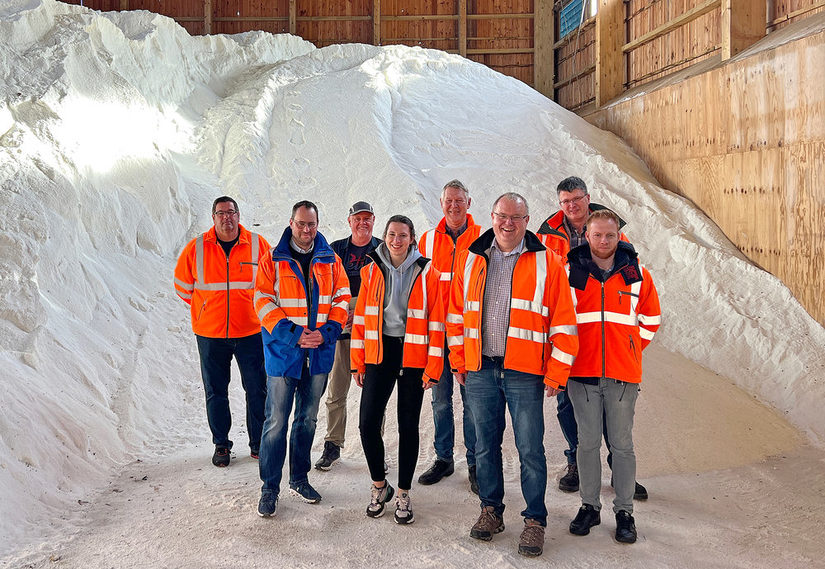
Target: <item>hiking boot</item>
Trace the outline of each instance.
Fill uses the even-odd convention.
[[[477,495],[479,494],[479,487],[477,479],[477,473],[476,466],[474,465],[468,467],[468,476],[470,484],[470,491]]]
[[[633,495],[634,500],[648,500],[648,492],[646,488],[642,485],[636,481],[635,485],[634,496]]]
[[[275,515],[277,506],[278,497],[277,493],[271,490],[262,490],[257,510],[258,515],[262,517],[270,517]]]
[[[325,441],[324,445],[324,449],[320,458],[315,464],[315,468],[320,470],[327,471],[331,469],[332,465],[340,459],[340,446],[330,441]]]
[[[561,491],[568,492],[577,492],[579,489],[579,477],[576,463],[567,464],[567,474],[566,474],[560,478],[558,486]]]
[[[294,484],[290,484],[291,493],[304,501],[304,502],[313,504],[321,501],[322,497],[310,484],[307,480]]]
[[[423,485],[431,485],[437,483],[443,478],[451,475],[454,471],[454,460],[446,461],[436,459],[433,465],[419,477],[418,482]]]
[[[410,524],[414,522],[414,515],[411,506],[411,500],[408,492],[401,491],[396,497],[395,502],[396,508],[394,516],[395,522],[398,524]]]
[[[535,557],[542,555],[545,535],[545,528],[537,520],[529,519],[524,519],[524,527],[519,540],[518,553],[522,555]]]
[[[230,461],[230,449],[225,447],[216,446],[215,451],[212,458],[212,462],[214,466],[219,467],[225,467],[229,465]]]
[[[571,521],[569,528],[570,533],[582,536],[590,534],[590,528],[600,524],[600,511],[595,509],[592,505],[584,504],[579,510],[573,521]]]
[[[366,515],[369,517],[376,518],[381,517],[384,513],[386,501],[387,502],[393,497],[394,491],[393,487],[385,480],[384,486],[378,488],[374,483],[371,487],[371,501],[366,510]]]
[[[617,524],[615,536],[616,541],[623,543],[635,543],[637,539],[637,531],[635,525],[635,521],[632,515],[628,512],[624,510],[621,510],[616,513],[616,524]]]
[[[258,447],[251,447],[250,450],[250,456],[254,459],[258,460],[259,458],[260,452]]]
[[[470,536],[473,538],[485,541],[490,541],[494,534],[502,532],[505,528],[502,517],[496,513],[493,506],[484,506],[477,521],[471,529]]]

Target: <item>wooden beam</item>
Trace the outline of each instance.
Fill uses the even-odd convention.
[[[297,35],[297,0],[289,0],[288,30],[289,33],[293,35]]]
[[[627,53],[660,37],[702,16],[719,8],[721,4],[721,0],[709,0],[704,3],[690,10],[626,44],[621,47],[623,53]]]
[[[768,22],[767,27],[775,27],[780,24],[787,22],[799,16],[818,9],[825,7],[825,2],[819,2],[817,4],[800,9],[784,15],[770,22]]]
[[[208,35],[212,33],[212,0],[204,0],[204,34]],[[121,0],[127,2],[128,4],[128,0]]]
[[[744,50],[766,35],[766,6],[764,2],[759,0],[722,0],[721,31],[722,61],[727,60]]]
[[[373,0],[373,12],[372,16],[373,30],[373,45],[381,45],[381,0]]]
[[[498,55],[505,54],[525,54],[534,53],[534,48],[506,48],[494,49],[467,49],[467,55],[481,55],[494,54]]]
[[[618,96],[623,91],[624,73],[624,56],[621,48],[626,39],[625,20],[625,3],[621,0],[599,0],[599,7],[596,17],[596,56],[595,97],[597,107],[601,107],[610,100]]]
[[[466,57],[467,53],[467,41],[468,27],[467,0],[458,0],[458,52],[462,57]]]
[[[577,73],[558,82],[553,85],[553,89],[560,89],[581,78],[587,75],[594,73],[596,69],[596,65],[592,65],[582,70]]]
[[[440,21],[458,20],[459,16],[456,14],[445,14],[441,15],[385,15],[381,18],[386,21],[435,21],[442,20]]]
[[[120,0],[120,9],[121,11],[125,11],[129,10],[129,0]]]
[[[553,46],[555,36],[554,27],[554,21],[553,0],[535,0],[534,37],[533,43],[535,50],[533,72],[533,80],[534,88],[548,98],[553,98],[554,53]]]

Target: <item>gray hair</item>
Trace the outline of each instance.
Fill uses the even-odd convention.
[[[450,187],[458,189],[464,192],[467,197],[469,197],[469,191],[466,187],[461,181],[457,179],[453,179],[445,184],[442,190],[441,199],[443,199],[447,188],[451,188]]]
[[[526,215],[529,215],[529,206],[526,199],[518,193],[514,192],[507,192],[498,197],[493,204],[491,211],[492,212],[495,210],[496,206],[501,200],[506,199],[516,202],[520,202],[524,204],[526,211]]]

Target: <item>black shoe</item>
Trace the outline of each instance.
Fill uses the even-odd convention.
[[[568,472],[559,479],[559,489],[565,492],[577,492],[579,489],[579,477],[576,463],[572,463],[567,465]]]
[[[449,462],[436,459],[433,465],[419,477],[418,482],[423,485],[431,485],[437,483],[443,478],[451,475],[454,471],[454,461],[450,460]]]
[[[254,459],[258,460],[259,459],[260,451],[258,447],[251,447],[250,450],[250,456]]]
[[[633,498],[636,500],[648,500],[648,492],[646,488],[642,485],[636,481],[635,486],[634,494]]]
[[[477,495],[479,494],[479,487],[477,479],[477,473],[476,466],[474,465],[468,467],[468,476],[470,484],[470,491]]]
[[[585,504],[579,508],[578,514],[570,524],[569,529],[570,533],[582,536],[590,534],[590,528],[600,524],[600,511],[596,510],[592,505]]]
[[[307,503],[314,504],[320,502],[322,498],[320,494],[312,487],[308,481],[304,481],[296,484],[290,484],[290,489],[291,493]]]
[[[229,465],[230,461],[230,449],[225,447],[216,446],[215,451],[212,458],[212,463],[217,467],[225,467]]]
[[[324,449],[320,458],[315,464],[315,468],[320,470],[327,471],[331,469],[332,465],[340,459],[340,447],[336,444],[330,441],[325,441],[324,445]]]
[[[628,511],[620,510],[616,515],[616,524],[617,524],[615,537],[616,541],[623,543],[635,543],[637,539],[637,531],[635,525],[635,521],[633,517]]]
[[[275,515],[277,507],[278,498],[278,494],[271,490],[263,490],[261,494],[257,511],[259,516],[264,517],[271,517]]]

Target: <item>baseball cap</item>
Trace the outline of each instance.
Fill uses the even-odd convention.
[[[368,212],[374,214],[372,206],[368,203],[363,201],[359,201],[352,205],[349,211],[349,216],[359,213],[364,212]]]

